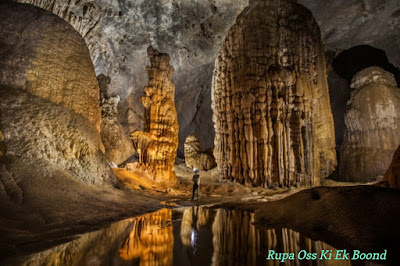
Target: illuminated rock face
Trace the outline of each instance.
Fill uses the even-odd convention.
[[[30,5],[11,4],[0,7],[0,78],[0,115],[1,127],[0,146],[7,149],[4,172],[0,173],[0,177],[11,176],[20,180],[35,180],[44,176],[51,178],[54,175],[81,180],[87,183],[99,185],[105,181],[109,182],[113,175],[105,159],[103,152],[104,148],[100,136],[99,90],[87,47],[82,37],[67,22],[48,12]]]
[[[138,131],[133,132],[131,136],[140,158],[140,163],[146,166],[151,171],[156,181],[171,181],[176,179],[173,169],[178,145],[178,133],[179,129],[175,107],[174,97],[175,93],[175,86],[171,79],[174,71],[173,67],[169,64],[170,58],[167,54],[161,53],[149,46],[148,50],[151,66],[147,67],[149,83],[144,89],[145,95],[139,99],[145,108],[144,117],[144,132]]]
[[[399,146],[395,152],[391,163],[388,169],[385,174],[383,180],[389,183],[389,187],[400,190],[400,144]]]
[[[400,91],[396,86],[396,82],[392,74],[377,67],[369,67],[359,72],[353,77],[351,86],[353,89],[351,97],[347,104],[347,110],[345,116],[346,129],[340,151],[340,160],[339,169],[340,177],[345,181],[374,181],[378,176],[383,176],[388,168],[394,153],[400,142],[399,134],[400,128]]]
[[[255,1],[239,15],[235,25],[231,28],[216,61],[212,87],[212,103],[215,132],[215,144],[214,153],[221,175],[225,178],[232,179],[244,184],[267,187],[275,185],[285,186],[298,185],[319,185],[320,179],[329,175],[334,169],[336,165],[335,140],[332,115],[330,107],[323,46],[320,37],[320,31],[310,12],[302,6],[286,0],[280,1]]]
[[[192,169],[196,168],[200,170],[208,170],[216,166],[215,159],[212,155],[202,151],[202,149],[200,141],[197,135],[189,135],[186,139],[184,145],[184,149],[185,163],[187,167]]]
[[[0,84],[21,89],[39,97],[45,99],[62,106],[89,120],[100,133],[99,89],[91,59],[85,41],[73,27],[58,17],[40,9],[26,7],[22,8],[20,4],[18,18],[22,19],[18,22],[14,15],[2,16],[1,26],[2,30],[1,42],[2,46],[0,68]]]

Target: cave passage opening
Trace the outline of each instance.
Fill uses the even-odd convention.
[[[358,72],[368,67],[373,66],[377,66],[382,68],[387,71],[392,73],[396,80],[397,84],[400,84],[400,70],[390,63],[385,51],[368,45],[359,45],[343,51],[333,60],[332,65],[335,72],[341,77],[351,82],[352,77]]]

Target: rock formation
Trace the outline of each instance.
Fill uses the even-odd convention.
[[[97,78],[99,82],[99,85],[101,93],[101,100],[100,104],[101,114],[101,135],[102,141],[105,147],[105,155],[109,162],[113,162],[118,165],[122,163],[135,153],[132,143],[125,132],[125,130],[119,122],[118,119],[118,104],[120,100],[120,96],[107,97],[107,88],[110,78],[100,74]]]
[[[5,166],[0,177],[11,176],[20,186],[26,182],[36,182],[55,175],[84,181],[90,184],[101,184],[105,181],[109,182],[113,175],[102,152],[104,148],[100,136],[99,88],[87,47],[82,37],[67,23],[58,17],[44,10],[29,5],[12,4],[0,6],[0,52],[1,56],[0,67],[0,116],[2,136],[0,145],[7,149]]]
[[[310,12],[302,6],[286,0],[280,1],[253,1],[238,18],[236,23],[230,30],[216,61],[213,79],[212,92],[213,101],[212,106],[214,112],[215,142],[214,154],[219,169],[222,176],[248,185],[263,186],[319,185],[320,179],[329,175],[336,167],[335,139],[327,85],[324,52],[320,37],[320,31]]]
[[[176,177],[173,170],[178,144],[178,133],[179,129],[175,107],[174,99],[175,93],[175,86],[171,79],[174,71],[173,67],[169,64],[170,58],[167,54],[158,52],[150,46],[148,50],[151,66],[147,67],[149,81],[149,85],[144,88],[145,95],[139,99],[145,107],[144,116],[144,132],[140,131],[136,131],[131,134],[131,138],[139,155],[139,162],[147,167],[157,181],[174,181]]]
[[[345,118],[346,129],[344,134],[343,143],[340,149],[339,176],[345,181],[356,181],[360,182],[373,181],[379,176],[383,176],[388,168],[395,150],[400,144],[399,132],[400,130],[400,91],[396,86],[396,82],[392,74],[378,67],[369,67],[359,72],[353,77],[351,85],[352,91],[351,98],[348,102]]]
[[[120,122],[128,132],[138,129],[142,120],[142,112],[138,98],[142,94],[141,90],[147,81],[143,66],[147,61],[146,49],[150,43],[159,50],[169,54],[171,58],[171,65],[175,67],[174,81],[176,85],[176,106],[180,128],[179,153],[183,155],[185,137],[190,134],[197,133],[204,148],[212,148],[214,136],[213,124],[210,118],[212,114],[210,97],[212,73],[216,56],[229,29],[235,21],[238,14],[249,4],[249,0],[218,1],[212,0],[178,0],[170,1],[148,0],[144,1],[128,0],[121,1],[101,0],[82,0],[78,1],[54,0],[15,0],[19,2],[30,3],[52,12],[68,21],[84,37],[89,49],[97,72],[112,77],[110,92],[119,95],[121,99],[120,106],[126,108],[121,114]],[[340,51],[358,45],[367,43],[375,47],[385,50],[393,64],[400,68],[400,54],[398,50],[400,43],[400,31],[394,30],[400,27],[398,0],[367,1],[359,0],[338,0],[332,1],[298,0],[296,1],[311,10],[321,29],[324,44],[329,50]]]
[[[215,157],[214,159],[213,155],[203,151],[201,145],[200,141],[197,135],[189,135],[186,139],[184,145],[184,149],[185,163],[187,167],[191,169],[196,168],[200,170],[209,170],[216,166]]]
[[[89,120],[100,133],[99,89],[88,49],[83,38],[67,23],[61,23],[59,17],[46,13],[37,11],[33,14],[29,8],[21,9],[18,11],[28,17],[17,22],[13,16],[5,17],[2,23],[2,58],[0,70],[0,84],[21,89],[41,98],[47,99],[54,103],[62,106]],[[29,25],[28,23],[37,19],[38,21]],[[22,14],[18,17],[25,18]],[[35,24],[39,23],[40,27]]]
[[[388,169],[385,174],[384,179],[383,177],[383,182],[387,182],[390,188],[392,188],[400,190],[400,144],[393,156],[392,162],[391,163]]]

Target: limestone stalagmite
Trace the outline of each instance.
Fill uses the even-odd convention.
[[[336,167],[335,139],[327,85],[324,52],[319,29],[310,12],[302,6],[287,0],[278,1],[262,0],[253,2],[244,10],[230,30],[216,60],[212,88],[212,103],[215,132],[215,144],[214,153],[221,176],[246,184],[266,187],[276,185],[285,186],[298,185],[319,185],[320,179],[329,175]]]
[[[340,149],[340,158],[339,169],[340,177],[345,181],[373,181],[379,176],[383,176],[388,168],[394,153],[400,142],[399,131],[400,133],[400,91],[396,86],[396,82],[392,74],[378,67],[369,67],[359,72],[353,77],[351,86],[353,89],[350,99],[347,104],[347,108],[345,118],[346,129],[344,135],[343,142]]]
[[[185,164],[189,168],[196,168],[200,170],[208,170],[216,166],[215,159],[212,155],[208,153],[203,151],[201,145],[200,141],[197,135],[189,135],[186,139],[184,145]]]
[[[176,179],[173,169],[178,145],[178,133],[179,129],[175,107],[174,99],[175,91],[175,86],[171,79],[174,71],[173,67],[169,64],[170,58],[167,54],[158,52],[150,46],[148,50],[151,66],[147,67],[149,83],[144,89],[145,95],[139,99],[144,106],[145,110],[144,115],[144,132],[138,131],[133,132],[131,136],[140,158],[140,163],[148,168],[157,181],[167,180],[171,181]]]

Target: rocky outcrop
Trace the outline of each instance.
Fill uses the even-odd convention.
[[[212,97],[213,119],[215,126],[215,144],[214,153],[221,176],[246,184],[267,187],[277,185],[281,186],[304,185],[319,185],[321,179],[329,175],[336,167],[335,139],[327,85],[324,52],[320,37],[320,31],[310,12],[302,6],[289,1],[266,1],[256,1],[239,15],[236,23],[230,30],[217,59],[213,76]]]
[[[201,145],[200,141],[197,135],[189,135],[185,141],[184,147],[185,163],[187,167],[191,169],[196,168],[199,170],[210,170],[216,166],[215,158],[213,157],[212,152],[208,153],[203,151]]]
[[[383,179],[384,182],[388,183],[389,187],[392,188],[400,190],[400,144],[393,156],[392,162],[387,170]]]
[[[144,132],[140,131],[136,131],[131,134],[131,138],[139,155],[139,162],[147,168],[152,174],[155,180],[160,181],[171,181],[176,179],[173,169],[178,145],[178,133],[179,129],[175,107],[174,99],[175,93],[175,86],[172,81],[173,67],[169,64],[170,58],[168,54],[158,52],[150,46],[148,49],[148,53],[151,65],[147,68],[149,80],[149,84],[144,89],[145,95],[140,98],[140,100],[144,106]]]
[[[118,103],[120,99],[117,95],[116,97],[112,97],[106,98],[102,96],[100,105],[102,118],[101,123],[101,136],[105,149],[105,154],[108,161],[116,163],[117,165],[121,164],[134,154],[135,152],[131,141],[125,133],[125,131],[121,124],[118,121]]]
[[[399,133],[400,127],[400,91],[396,86],[396,82],[392,74],[377,67],[369,67],[359,72],[353,77],[351,86],[353,89],[350,100],[347,104],[347,108],[345,118],[346,129],[340,151],[339,175],[342,180],[347,181],[356,181],[360,182],[373,181],[379,176],[383,176],[388,168],[394,152],[400,143]]]
[[[0,52],[2,59],[0,63],[0,112],[1,130],[5,139],[2,144],[7,150],[4,171],[0,176],[12,176],[17,184],[26,178],[36,183],[39,178],[33,178],[38,171],[43,178],[56,175],[83,181],[87,183],[99,185],[109,181],[113,176],[102,152],[104,148],[100,136],[99,90],[87,47],[82,37],[67,23],[58,17],[46,11],[29,5],[12,4],[0,6]]]

